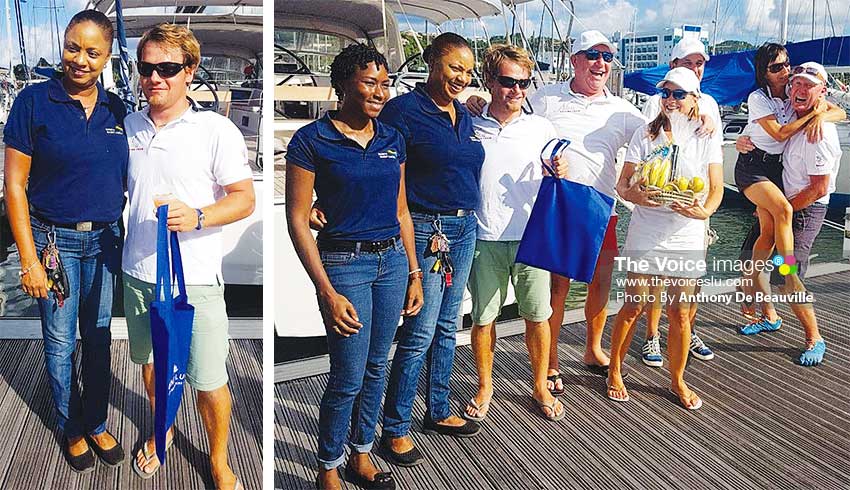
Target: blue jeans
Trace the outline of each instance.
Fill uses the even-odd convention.
[[[324,469],[333,469],[343,463],[345,439],[350,427],[349,442],[353,450],[362,453],[370,452],[374,439],[375,429],[386,378],[385,374],[389,351],[395,335],[405,300],[408,274],[408,262],[403,245],[399,242],[393,247],[380,253],[350,252],[320,252],[321,258],[328,277],[336,292],[347,298],[354,307],[362,326],[357,333],[345,338],[329,328],[327,335],[330,364],[329,379],[320,405],[319,422],[318,460]]]
[[[48,226],[32,217],[31,222],[34,240],[39,256],[48,242],[47,233],[55,233],[55,242],[67,273],[70,287],[64,305],[60,307],[53,292],[48,292],[48,299],[38,299],[43,335],[46,368],[54,401],[58,414],[58,426],[68,438],[102,433],[105,429],[111,382],[110,329],[114,283],[120,268],[122,237],[116,222],[102,229],[86,232]],[[77,372],[73,357],[75,350],[78,318],[82,348],[81,373]]]
[[[450,241],[450,255],[454,265],[453,283],[451,287],[445,287],[441,274],[430,272],[436,260],[434,256],[424,256],[429,243],[428,239],[433,233],[433,216],[411,212],[415,231],[417,254],[419,265],[424,272],[423,286],[424,296],[424,306],[417,316],[405,319],[392,364],[384,408],[383,433],[390,438],[403,437],[409,432],[412,407],[416,394],[421,369],[427,359],[426,415],[434,421],[444,420],[451,415],[449,400],[450,393],[449,386],[455,351],[455,334],[461,318],[461,305],[474,254],[477,231],[477,219],[474,214],[462,217],[440,217],[443,232]]]

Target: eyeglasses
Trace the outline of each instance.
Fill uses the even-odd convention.
[[[667,99],[672,95],[676,100],[684,100],[687,96],[690,93],[685,90],[679,89],[671,90],[667,88],[661,88],[659,92],[662,98]]]
[[[768,66],[767,68],[770,73],[778,73],[784,69],[790,67],[790,63],[787,59],[785,62],[779,63],[775,63]]]
[[[613,53],[606,51],[600,51],[596,49],[588,49],[583,51],[585,58],[590,61],[596,61],[601,56],[605,63],[609,63],[613,61],[614,55]]]
[[[142,61],[139,61],[137,65],[138,71],[141,76],[147,77],[151,77],[155,70],[162,78],[171,78],[178,74],[187,64],[183,63],[169,62],[163,62],[154,64]]]
[[[821,82],[826,83],[826,81],[821,73],[814,67],[809,66],[809,67],[798,66],[793,69],[793,75],[807,74],[815,77],[821,81]]]
[[[496,79],[501,86],[505,88],[511,89],[518,84],[520,89],[527,89],[530,85],[532,79],[516,79],[511,77],[505,76],[497,76]]]

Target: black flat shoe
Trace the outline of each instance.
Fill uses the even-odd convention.
[[[423,432],[428,433],[434,433],[463,438],[472,437],[478,434],[482,427],[476,422],[467,420],[465,424],[461,426],[452,426],[439,424],[427,417],[423,421]]]
[[[415,446],[411,449],[402,453],[394,451],[391,446],[389,438],[382,437],[379,446],[379,455],[392,464],[401,467],[413,467],[425,461],[425,457]]]
[[[367,479],[352,469],[347,465],[345,468],[344,475],[346,480],[358,486],[367,490],[395,490],[396,487],[394,478],[392,472],[384,472],[376,473],[373,480]]]
[[[71,455],[68,448],[70,444],[69,440],[65,437],[63,447],[63,454],[66,460],[73,470],[78,473],[88,473],[94,470],[96,462],[95,457],[90,446],[84,453],[75,456]]]
[[[124,462],[126,456],[122,447],[113,434],[112,436],[116,441],[116,445],[108,450],[101,448],[91,436],[86,437],[90,447],[99,458],[106,464],[112,467],[117,466]]]
[[[590,372],[597,375],[608,378],[608,374],[609,366],[607,365],[585,364],[585,368]],[[629,376],[629,371],[625,369],[621,369],[621,376],[623,380]]]

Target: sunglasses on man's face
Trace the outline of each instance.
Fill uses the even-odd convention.
[[[146,77],[151,77],[155,71],[163,78],[171,78],[178,74],[183,68],[187,66],[185,63],[167,62],[155,63],[157,64],[140,61],[137,66],[140,75]]]
[[[530,85],[532,79],[516,79],[511,77],[505,76],[497,76],[496,79],[501,86],[505,88],[511,89],[518,84],[520,89],[527,89]]]
[[[776,63],[772,64],[767,67],[768,71],[775,74],[780,72],[784,69],[790,67],[790,62],[786,60],[787,61],[785,61],[781,63]]]
[[[606,51],[602,51],[595,49],[589,49],[583,51],[584,55],[588,61],[596,61],[601,56],[604,62],[609,63],[613,61],[614,55],[613,53]]]
[[[671,90],[667,88],[661,88],[659,92],[662,98],[667,99],[672,95],[676,100],[683,100],[688,96],[688,92],[682,89]]]

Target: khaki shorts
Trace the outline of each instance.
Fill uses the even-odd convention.
[[[550,272],[515,262],[516,253],[519,246],[519,241],[489,241],[477,240],[468,286],[472,297],[472,322],[476,325],[487,325],[497,318],[506,299],[509,279],[513,286],[521,317],[535,323],[548,320],[552,313],[550,302]]]
[[[226,313],[223,285],[186,286],[189,303],[195,308],[195,312],[187,371],[187,381],[197,391],[212,391],[226,384],[228,380],[226,361],[229,351],[228,319]],[[135,364],[148,364],[153,362],[153,356],[148,307],[154,297],[154,284],[144,282],[123,273],[124,306],[127,324],[131,359]]]

